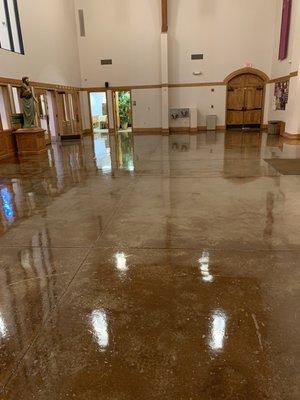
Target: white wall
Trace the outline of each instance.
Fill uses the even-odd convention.
[[[74,0],[22,0],[18,2],[25,52],[25,56],[0,49],[0,76],[19,79],[23,76],[28,75],[31,80],[48,83],[79,86],[80,82],[80,77],[77,39],[76,38],[76,27],[74,15]]]
[[[84,13],[86,37],[80,37],[78,28],[79,51],[82,76],[82,82],[85,87],[103,86],[107,80],[112,86],[129,85],[143,85],[160,83],[160,7],[160,0],[75,0],[75,10],[76,20],[78,25],[78,9],[83,9]],[[99,63],[101,59],[112,59],[113,64],[103,66]]]
[[[132,111],[133,115],[133,123],[135,128],[161,128],[161,90],[159,89],[140,89],[138,90],[132,90],[132,97],[133,107]],[[136,105],[133,103],[136,102]]]
[[[274,21],[275,13],[274,0],[171,0],[169,10],[169,53],[170,57],[169,68],[169,83],[207,82],[223,81],[226,76],[237,69],[244,67],[247,62],[251,62],[253,66],[269,74],[271,69],[271,62],[270,51],[273,47]],[[192,61],[190,56],[194,53],[204,53],[204,59]],[[194,76],[193,71],[201,71],[204,75]]]
[[[278,60],[279,49],[280,35],[281,28],[282,10],[282,6],[283,0],[273,0],[276,4],[275,25],[273,47],[272,61],[271,74],[272,78],[275,78],[287,75],[291,72],[298,68],[289,63],[292,59],[292,54],[295,40],[297,42],[299,41],[295,38],[296,30],[296,25],[297,15],[296,11],[297,7],[296,3],[300,0],[294,0],[293,3],[291,16],[291,20],[290,37],[289,42],[288,55],[285,60]]]
[[[274,37],[271,73],[272,78],[275,78],[283,76],[288,76],[291,72],[298,71],[299,67],[300,53],[300,43],[299,39],[300,35],[300,0],[293,0],[291,18],[290,37],[289,42],[288,55],[285,60],[278,60],[279,47],[282,12],[282,0],[274,0],[276,3],[276,13]],[[293,76],[290,80],[289,98],[286,110],[275,110],[274,103],[274,95],[275,85],[274,83],[270,85],[269,105],[269,109],[268,120],[280,120],[286,122],[289,120],[297,119],[298,111],[295,114],[293,110],[296,106],[297,94],[297,86],[298,78]],[[297,121],[291,125],[292,133],[297,133],[299,123]]]
[[[169,5],[169,83],[186,83],[223,81],[226,76],[235,70],[244,67],[246,62],[251,62],[254,67],[262,70],[270,76],[271,71],[274,35],[276,11],[275,0],[177,0],[170,0]],[[86,87],[103,86],[107,80],[111,86],[138,85],[150,85],[162,83],[161,72],[161,15],[160,0],[74,0],[81,69],[82,85]],[[225,113],[226,87],[216,86],[214,94],[209,87],[173,88],[169,89],[170,107],[195,107],[199,108],[198,126],[205,125],[206,114],[218,114],[218,125],[225,125]],[[133,122],[135,128],[153,128],[162,127],[161,100],[161,89],[140,89],[132,91],[132,97],[136,104],[133,108]],[[86,37],[80,37],[78,23],[78,9],[84,10]],[[204,61],[191,61],[190,57],[192,53],[204,53]],[[108,58],[113,60],[113,65],[101,66],[100,60]],[[203,75],[196,77],[191,73],[197,70],[203,71]],[[266,100],[268,110],[269,95]]]
[[[185,108],[185,107],[198,109],[198,126],[206,126],[206,116],[212,114],[217,115],[217,125],[225,125],[226,94],[226,86],[204,86],[204,87],[170,88],[169,91],[170,100],[169,104],[170,108]],[[170,125],[179,126],[182,124],[185,126],[189,126],[189,120],[181,119]],[[212,104],[215,108],[210,108]],[[211,92],[213,88],[215,92]]]

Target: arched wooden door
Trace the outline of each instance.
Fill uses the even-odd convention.
[[[227,127],[237,127],[250,126],[257,127],[261,125],[263,121],[263,109],[265,85],[263,79],[256,75],[246,73],[248,74],[242,74],[235,77],[228,82],[227,89]]]

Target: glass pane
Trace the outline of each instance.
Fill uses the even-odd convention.
[[[12,87],[13,100],[14,102],[15,108],[15,112],[17,113],[21,113],[20,104],[18,93],[18,89],[16,87]]]
[[[10,42],[9,38],[8,27],[5,10],[4,4],[4,0],[0,0],[0,42],[1,48],[8,50],[11,50]]]
[[[0,87],[0,115],[3,129],[7,129],[9,128],[9,124],[8,120],[7,111],[5,107],[5,102],[4,95],[2,87]]]
[[[14,46],[14,51],[19,53],[21,52],[20,48],[19,37],[16,19],[14,4],[13,0],[8,0],[8,5],[10,18],[11,28]]]

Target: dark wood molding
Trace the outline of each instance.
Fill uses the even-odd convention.
[[[271,79],[270,79],[269,83],[273,83],[282,82],[286,81],[293,77],[297,77],[298,75],[298,71],[294,71],[292,72],[288,75],[283,76]]]
[[[289,74],[290,77],[294,77],[298,76],[298,71],[294,71]]]
[[[226,84],[223,82],[196,82],[198,83],[194,83],[170,84],[168,86],[169,88],[173,88],[188,87],[195,87],[212,86],[223,86]]]
[[[298,133],[292,134],[287,132],[283,132],[281,135],[282,137],[292,140],[300,140],[300,134]]]
[[[162,33],[167,33],[168,31],[168,0],[161,0],[162,19]]]
[[[151,127],[147,128],[133,128],[133,131],[131,131],[135,134],[147,134],[151,135],[156,134],[161,134],[162,130],[161,128],[156,128]]]
[[[261,71],[251,68],[244,68],[234,72],[227,77],[226,77],[224,81],[208,82],[179,83],[143,85],[131,85],[104,87],[77,87],[54,84],[50,83],[46,83],[31,81],[31,84],[34,88],[48,90],[52,90],[68,92],[80,91],[95,92],[107,92],[108,90],[117,91],[123,91],[138,89],[136,90],[147,89],[158,89],[166,87],[170,88],[191,87],[219,86],[223,86],[227,84],[227,80],[237,75],[238,75],[238,71],[242,71],[242,73],[247,73],[247,71],[254,74],[257,74],[262,77],[263,80],[268,79],[265,83],[272,83],[284,81],[289,79],[289,78],[298,76],[298,71],[292,72],[288,75],[270,79]],[[20,79],[0,77],[0,85],[4,85],[21,86],[22,83]]]
[[[283,76],[276,78],[270,79],[269,83],[271,84],[272,83],[282,82],[286,81],[290,79],[290,75],[285,75],[287,76]]]

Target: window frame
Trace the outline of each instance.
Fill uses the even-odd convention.
[[[16,33],[18,41],[18,47],[20,48],[20,52],[16,50],[16,44],[14,40],[14,37],[12,29],[12,22],[11,18],[12,18],[9,6],[8,0],[1,0],[3,3],[7,28],[7,32],[10,46],[10,48],[2,47],[1,42],[1,37],[0,40],[0,49],[3,50],[10,51],[14,53],[24,55],[25,53],[24,49],[24,45],[21,26],[20,19],[19,10],[17,0],[10,0],[13,7],[15,20],[16,29]]]

